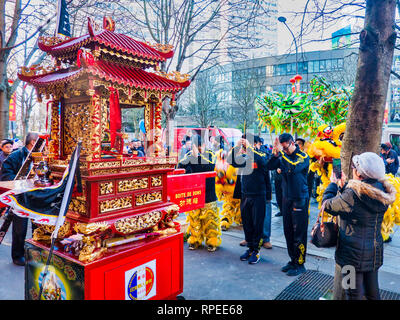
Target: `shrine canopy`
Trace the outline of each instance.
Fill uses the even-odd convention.
[[[159,44],[153,45],[138,41],[123,34],[115,33],[115,22],[110,17],[104,17],[102,31],[98,28],[92,20],[88,18],[88,34],[79,37],[64,39],[53,37],[40,37],[38,43],[39,48],[54,58],[55,64],[47,67],[41,66],[21,67],[18,74],[20,79],[33,85],[36,89],[40,100],[42,94],[49,95],[62,95],[63,89],[72,82],[78,80],[84,76],[91,76],[107,82],[111,85],[119,85],[130,88],[167,93],[173,97],[178,92],[190,84],[189,75],[181,75],[178,71],[168,74],[159,71],[159,65],[173,56],[172,46]]]

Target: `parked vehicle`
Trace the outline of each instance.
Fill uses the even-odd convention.
[[[232,147],[241,137],[243,133],[239,129],[233,128],[227,128],[209,127],[207,128],[175,128],[174,141],[174,152],[177,152],[179,155],[180,149],[181,149],[186,136],[200,135],[201,136],[208,141],[210,136],[222,136],[224,140],[226,146]]]

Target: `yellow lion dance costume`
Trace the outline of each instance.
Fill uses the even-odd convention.
[[[193,250],[201,246],[204,239],[207,246],[207,250],[211,252],[215,251],[221,244],[221,238],[219,212],[216,202],[211,202],[205,204],[204,208],[202,208],[190,211],[187,215],[187,220],[189,224],[187,231],[190,235],[187,241],[189,245],[189,249]]]
[[[208,252],[214,252],[221,244],[221,227],[219,211],[217,204],[214,183],[214,178],[206,178],[211,180],[210,184],[212,187],[207,187],[207,180],[206,183],[206,202],[204,207],[187,212],[187,220],[189,223],[186,233],[190,236],[187,240],[190,250],[194,250],[201,246],[204,240],[206,244]],[[178,168],[184,168],[187,173],[214,172],[215,168],[215,157],[214,153],[206,149],[204,153],[199,153],[198,156],[194,156],[192,151],[186,154],[184,158],[178,163]],[[199,163],[199,156],[204,163]],[[207,200],[207,195],[211,198]]]
[[[316,199],[319,204],[319,208],[321,207],[323,194],[330,181],[330,177],[332,173],[332,158],[340,158],[340,149],[342,145],[342,139],[346,127],[345,123],[343,123],[333,128],[327,125],[323,125],[318,128],[319,132],[314,142],[309,146],[307,151],[310,157],[316,159],[310,166],[310,170],[316,172],[321,178],[321,183],[317,190],[318,197]],[[393,231],[394,224],[400,225],[400,178],[396,178],[391,174],[387,174],[386,176],[397,191],[395,202],[391,205],[389,207],[384,216],[381,230],[382,236],[384,241],[388,240]],[[333,219],[326,214],[324,219],[327,220]]]
[[[224,201],[222,208],[221,229],[224,231],[228,230],[233,223],[240,225],[241,223],[240,203],[240,199],[234,199],[233,196],[236,183],[237,179],[237,169],[232,166],[228,164],[225,158],[226,156],[225,152],[221,149],[218,153],[216,163],[215,170],[217,173],[215,180],[216,185],[215,186],[216,194],[219,201]]]

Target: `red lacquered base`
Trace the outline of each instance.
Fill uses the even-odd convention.
[[[53,251],[53,257],[45,283],[42,299],[89,300],[142,300],[152,299],[156,300],[175,299],[183,290],[183,232],[157,237],[111,248],[102,258],[90,263],[83,263],[71,256],[57,251]],[[25,300],[37,299],[45,265],[49,251],[49,247],[32,240],[27,240],[25,254],[27,262],[25,268]]]

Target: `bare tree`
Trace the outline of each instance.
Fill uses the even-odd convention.
[[[255,48],[262,45],[262,35],[255,32],[257,25],[253,22],[261,15],[267,15],[270,9],[261,1],[229,0],[185,0],[179,1],[159,0],[142,1],[137,0],[133,1],[121,1],[119,5],[125,9],[136,26],[136,29],[132,29],[131,34],[145,38],[150,36],[152,41],[162,44],[171,44],[175,49],[175,57],[162,65],[162,70],[168,72],[172,70],[182,71],[187,70],[193,82],[203,67],[218,64],[223,57],[243,57],[249,48]],[[179,108],[179,102],[172,107],[165,103],[163,110],[168,119],[173,119]]]
[[[254,66],[253,67],[242,69],[237,68],[232,71],[232,100],[233,104],[232,107],[235,120],[241,124],[246,123],[246,127],[256,129],[256,124],[257,114],[255,108],[255,101],[257,97],[266,90],[266,85],[265,68],[258,68]]]
[[[327,81],[334,84],[339,84],[342,86],[349,87],[354,85],[356,75],[357,67],[358,55],[356,52],[352,52],[344,57],[343,60],[343,68],[334,72],[328,73],[324,76]]]
[[[8,134],[8,107],[10,98],[20,83],[16,76],[16,67],[20,61],[18,57],[26,53],[26,47],[28,47],[28,52],[25,56],[24,62],[29,63],[35,56],[38,47],[32,44],[36,39],[35,39],[51,21],[56,15],[51,16],[50,12],[44,3],[39,3],[29,0],[0,0],[0,134],[5,138]],[[14,81],[11,85],[7,80],[11,78]]]
[[[190,116],[198,126],[205,128],[212,125],[216,125],[216,122],[222,118],[221,101],[219,94],[222,92],[216,85],[216,84],[208,74],[203,72],[199,74],[196,80],[192,85],[196,86],[195,87],[195,101],[189,103],[187,107],[184,111],[184,114]]]

